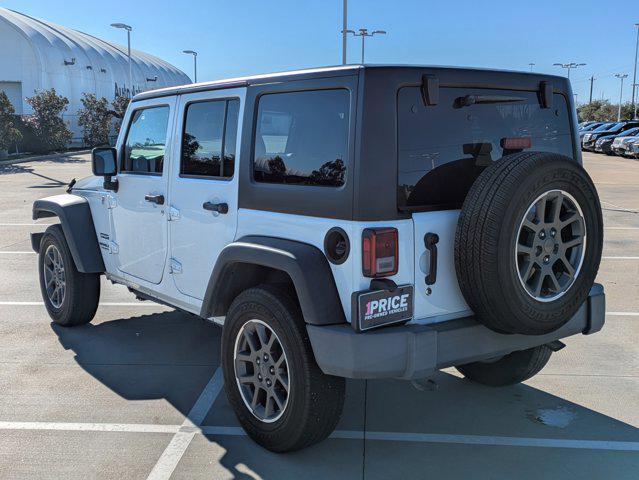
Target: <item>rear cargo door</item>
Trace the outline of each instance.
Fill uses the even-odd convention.
[[[398,209],[411,213],[414,226],[415,303],[414,318],[425,323],[437,322],[471,313],[459,289],[454,264],[454,238],[460,209],[470,187],[485,168],[517,147],[528,150],[554,152],[573,157],[572,131],[567,101],[562,94],[554,93],[550,108],[541,108],[538,92],[496,89],[439,87],[439,102],[435,105],[425,106],[419,86],[401,88],[398,97]]]

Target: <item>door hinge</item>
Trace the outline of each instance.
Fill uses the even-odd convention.
[[[176,221],[180,219],[180,210],[175,207],[171,205],[169,209],[168,220],[169,221]]]
[[[109,246],[109,252],[112,254],[117,254],[119,251],[119,247],[117,243],[113,241],[110,241]]]
[[[181,274],[182,272],[182,264],[175,259],[176,258],[171,258],[170,261],[170,273],[173,274]]]
[[[106,207],[108,209],[112,209],[116,207],[117,207],[117,200],[114,196],[108,195],[104,196],[102,196],[102,202]]]

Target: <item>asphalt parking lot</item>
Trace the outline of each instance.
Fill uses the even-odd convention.
[[[595,181],[602,200],[605,228],[604,256],[598,279],[606,287],[608,321],[600,334],[570,338],[540,374],[523,385],[499,389],[475,385],[449,369],[435,377],[436,386],[396,381],[349,381],[344,416],[334,435],[319,445],[297,453],[278,455],[259,448],[242,433],[226,400],[218,368],[220,328],[198,318],[147,302],[138,302],[126,289],[103,282],[100,308],[93,324],[69,330],[53,325],[42,306],[37,277],[36,255],[30,250],[29,231],[42,231],[47,224],[31,221],[31,204],[37,198],[63,192],[69,179],[90,174],[88,154],[0,167],[0,478],[136,478],[340,479],[441,478],[580,478],[639,479],[639,201],[639,161],[585,153],[585,165]]]

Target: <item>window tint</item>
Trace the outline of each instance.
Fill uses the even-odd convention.
[[[569,113],[565,98],[559,94],[554,95],[552,108],[544,109],[540,107],[536,92],[512,91],[465,88],[440,88],[439,104],[432,106],[424,106],[419,87],[407,87],[400,89],[398,96],[398,204],[400,208],[446,206],[456,208],[461,204],[472,184],[483,169],[509,152],[502,145],[502,139],[512,137],[530,137],[532,142],[531,150],[557,153],[573,157],[573,148]],[[464,103],[469,97],[482,99],[486,102]]]
[[[295,184],[338,187],[344,184],[348,155],[349,108],[349,94],[348,90],[328,90],[270,94],[262,96],[259,101],[254,150],[255,154],[253,168],[255,180],[261,182]]]
[[[169,106],[162,106],[136,110],[132,116],[125,144],[124,157],[121,170],[125,172],[130,172],[152,174],[161,174],[164,160],[169,113]]]

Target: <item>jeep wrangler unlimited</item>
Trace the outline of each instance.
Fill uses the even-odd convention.
[[[582,166],[572,91],[566,78],[534,74],[470,69],[357,65],[274,74],[169,88],[137,94],[128,108],[116,147],[93,149],[93,176],[72,184],[66,194],[37,200],[33,207],[33,218],[58,216],[60,223],[32,236],[33,247],[39,254],[40,283],[45,305],[54,322],[67,327],[91,322],[100,301],[100,276],[126,286],[140,298],[168,305],[222,325],[222,366],[228,399],[246,433],[262,446],[280,452],[303,448],[329,436],[341,415],[346,378],[427,378],[439,369],[454,366],[469,379],[495,387],[521,382],[540,372],[565,336],[596,333],[604,324],[604,288],[594,283],[602,251],[602,215],[596,189]]]

